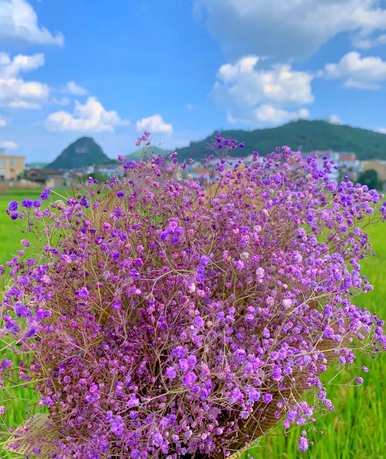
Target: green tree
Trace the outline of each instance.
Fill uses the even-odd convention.
[[[377,171],[373,169],[368,169],[368,170],[361,172],[358,177],[357,182],[363,185],[367,185],[370,189],[374,189],[381,190],[383,189],[382,183],[379,179]]]

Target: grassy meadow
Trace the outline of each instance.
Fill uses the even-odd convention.
[[[282,427],[278,426],[246,453],[243,457],[264,458],[278,458],[291,459],[300,457],[316,459],[383,459],[386,455],[385,425],[386,421],[386,383],[385,379],[386,355],[374,357],[370,356],[362,356],[356,363],[337,375],[333,370],[326,375],[325,381],[329,381],[328,385],[329,397],[335,404],[335,411],[320,417],[316,423],[306,429],[312,445],[307,453],[299,453],[297,447],[298,436],[302,428],[292,429],[286,436]],[[355,303],[379,314],[381,318],[386,319],[386,224],[380,224],[371,228],[369,232],[375,251],[374,255],[363,263],[364,271],[374,286],[374,291],[366,295],[357,296]],[[13,192],[0,192],[0,264],[2,264],[21,248],[20,241],[24,236],[22,222],[12,222],[4,212],[10,200],[15,199],[20,201],[26,197],[35,198],[39,191],[21,190]],[[4,430],[6,425],[15,426],[31,414],[27,410],[26,400],[37,397],[31,389],[20,387],[0,392],[0,405],[7,405],[7,410],[4,416],[0,416],[0,432]],[[353,379],[359,375],[365,378],[362,386],[353,385]],[[0,449],[0,458],[12,457]],[[364,365],[370,369],[366,375],[360,368]]]

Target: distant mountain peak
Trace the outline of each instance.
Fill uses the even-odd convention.
[[[233,129],[220,131],[223,136],[235,139],[241,143],[245,143],[245,148],[232,151],[231,156],[241,157],[248,156],[254,149],[263,154],[267,154],[273,151],[278,146],[287,145],[294,149],[299,149],[304,152],[332,150],[338,152],[354,152],[359,160],[374,159],[381,159],[386,160],[386,135],[371,130],[344,125],[333,124],[325,120],[302,120],[290,121],[279,127],[250,130]],[[209,147],[213,142],[214,132],[206,138],[200,141],[191,142],[189,146],[177,149],[179,161],[191,158],[195,160],[201,160],[213,152]]]
[[[108,164],[112,162],[112,161],[104,152],[100,145],[96,143],[92,137],[81,137],[73,142],[66,148],[61,153],[54,161],[47,166],[47,168],[56,169],[65,169],[65,170],[82,168],[94,165]]]

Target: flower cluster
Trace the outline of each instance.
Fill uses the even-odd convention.
[[[21,204],[21,208],[28,212],[28,209],[39,208],[41,207],[43,201],[48,199],[51,192],[50,188],[45,188],[40,195],[40,199],[34,200],[27,199],[23,200]],[[20,211],[18,202],[13,200],[9,202],[7,210],[8,214],[12,220],[16,220],[24,215],[23,211]]]
[[[137,145],[135,146],[140,146],[141,144],[145,144],[145,146],[149,146],[150,145],[150,141],[151,133],[147,131],[143,131],[145,132],[139,137],[138,138],[135,143]]]
[[[214,149],[219,150],[225,150],[229,151],[238,149],[239,148],[241,149],[245,147],[245,143],[239,143],[236,139],[226,138],[219,132],[215,134],[214,145],[213,144]]]
[[[334,409],[321,377],[331,361],[343,366],[355,361],[354,348],[376,352],[386,347],[382,320],[352,304],[352,294],[372,289],[360,270],[360,261],[370,249],[364,226],[382,215],[376,210],[380,196],[374,191],[346,180],[339,184],[329,182],[329,165],[283,147],[265,158],[255,157],[253,163],[219,167],[216,182],[207,188],[194,181],[178,179],[178,164],[160,158],[131,165],[125,177],[100,184],[90,181],[87,190],[77,197],[32,210],[46,241],[42,260],[31,259],[22,251],[8,263],[6,275],[13,277],[2,299],[0,320],[2,343],[21,356],[17,365],[3,359],[0,378],[5,381],[33,381],[49,414],[43,435],[29,445],[35,451],[45,451],[44,457],[85,459],[123,457],[134,459],[197,457],[220,458],[242,448],[283,418],[285,427],[313,422],[319,408]],[[317,394],[314,406],[301,400],[303,392],[313,388]],[[298,443],[301,450],[309,448],[305,430]],[[33,437],[20,435],[12,447]],[[9,212],[17,211],[17,204],[11,203]]]

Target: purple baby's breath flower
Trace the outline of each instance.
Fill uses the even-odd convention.
[[[31,315],[31,311],[27,308],[25,304],[21,303],[16,303],[15,308],[15,312],[18,317],[28,317]]]
[[[136,163],[133,161],[125,161],[123,165],[123,168],[126,170],[131,170],[136,168]]]
[[[29,199],[26,199],[22,201],[22,207],[27,208],[32,208],[33,206],[33,201]]]
[[[90,204],[88,200],[85,196],[82,196],[79,202],[82,207],[89,208],[90,206]]]
[[[287,309],[291,307],[293,303],[291,299],[287,298],[284,298],[282,302],[283,306]]]
[[[275,366],[272,371],[272,376],[273,380],[277,381],[281,381],[282,377],[283,379],[282,372],[282,371],[280,367],[279,366]]]
[[[355,378],[355,382],[358,386],[359,385],[363,384],[364,381],[362,377],[359,376]]]
[[[196,374],[193,372],[188,372],[183,378],[183,382],[186,386],[191,388],[194,384],[196,382],[197,378]]]
[[[49,198],[51,191],[51,189],[49,188],[44,188],[40,195],[40,198],[43,200],[47,200]]]
[[[0,364],[0,368],[3,370],[11,367],[12,365],[12,361],[8,359],[3,359]]]
[[[134,408],[139,406],[140,404],[140,402],[138,398],[134,395],[132,395],[126,404],[127,408]]]
[[[18,208],[18,202],[16,201],[10,201],[8,205],[8,211],[12,212],[17,210]]]
[[[187,372],[190,366],[189,367],[189,363],[187,359],[183,358],[184,359],[180,359],[179,364],[179,366],[182,372]]]
[[[305,435],[304,437],[303,434],[299,439],[298,447],[299,451],[304,452],[308,450],[309,446],[308,440]]]
[[[166,377],[170,379],[175,379],[177,375],[176,371],[174,367],[167,367],[165,373]]]
[[[121,301],[117,299],[112,302],[111,307],[116,310],[117,310],[121,309],[122,305],[122,302]]]
[[[77,296],[79,299],[88,300],[90,295],[87,287],[83,287],[77,291]]]
[[[332,167],[328,159],[292,152],[289,147],[280,147],[269,155],[229,161],[224,156],[245,145],[217,134],[213,143],[224,154],[206,160],[213,186],[187,176],[191,162],[182,167],[171,156],[130,163],[124,157],[125,175],[96,187],[83,184],[78,197],[18,215],[18,206],[7,210],[8,216],[26,217],[28,227],[47,242],[35,259],[28,259],[21,249],[7,262],[2,295],[0,337],[15,353],[13,368],[8,372],[6,359],[0,364],[2,384],[15,384],[15,380],[36,382],[42,401],[61,435],[52,439],[54,457],[102,458],[111,453],[138,459],[149,457],[220,456],[228,453],[245,433],[238,428],[248,420],[253,431],[269,408],[277,422],[283,416],[285,428],[314,422],[319,411],[333,410],[322,375],[330,366],[330,356],[337,356],[336,366],[351,365],[361,347],[381,350],[386,344],[382,321],[370,312],[352,304],[352,289],[366,293],[371,286],[361,273],[361,261],[369,251],[369,239],[365,232],[367,224],[386,213],[386,205],[377,210],[377,195],[347,179],[335,184],[330,181]],[[294,402],[293,395],[302,391],[306,383],[318,396]],[[299,449],[306,450],[309,444],[304,430],[299,441]],[[150,139],[145,133],[140,140],[147,145]]]

